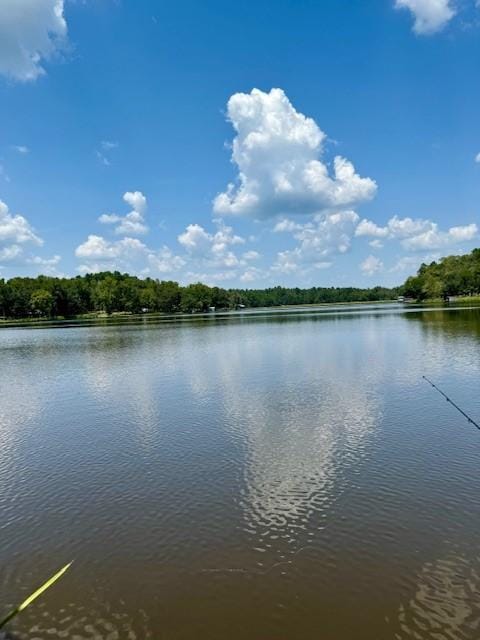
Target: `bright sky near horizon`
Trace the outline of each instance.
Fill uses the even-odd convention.
[[[477,132],[480,97],[480,0],[266,0],[161,0],[0,0],[0,277],[45,273],[70,275],[108,269],[188,283],[197,280],[226,287],[307,286],[399,284],[422,263],[479,246],[480,138]]]

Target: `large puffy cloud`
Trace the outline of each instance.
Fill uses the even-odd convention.
[[[236,93],[228,100],[228,116],[237,134],[233,142],[232,161],[238,168],[239,186],[230,184],[225,192],[219,194],[214,201],[214,211],[219,215],[234,214],[266,218],[281,214],[309,214],[349,208],[372,198],[376,191],[376,184],[372,179],[359,177],[350,161],[338,156],[334,159],[332,176],[322,157],[325,135],[312,118],[307,117],[297,111],[281,89],[273,89],[268,93],[253,88],[250,94]]]
[[[450,0],[396,0],[395,7],[400,9],[405,8],[410,10],[414,17],[414,22],[413,29],[416,34],[427,35],[435,33],[442,30],[455,15],[455,11]]]
[[[99,217],[99,221],[103,224],[116,224],[115,233],[118,235],[142,235],[148,233],[148,227],[145,223],[144,217],[147,207],[147,200],[143,193],[139,191],[127,192],[123,195],[123,200],[133,208],[126,216],[120,216],[116,214],[103,214]]]
[[[0,73],[19,81],[31,81],[45,73],[43,62],[51,58],[62,46],[65,42],[67,31],[67,25],[63,14],[64,8],[64,0],[1,0],[0,5]]]
[[[440,230],[437,223],[422,218],[414,219],[409,217],[401,218],[394,216],[389,220],[385,226],[380,226],[369,220],[364,219],[358,225],[355,232],[356,236],[374,237],[376,239],[395,239],[400,240],[403,247],[408,250],[436,249],[449,247],[459,243],[475,239],[478,234],[478,228],[475,223],[452,227],[445,231]]]

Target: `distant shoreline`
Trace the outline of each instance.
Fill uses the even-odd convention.
[[[432,299],[419,301],[411,300],[403,302],[396,299],[389,299],[374,301],[365,301],[294,304],[277,305],[257,307],[246,307],[242,309],[220,309],[208,312],[155,312],[137,313],[121,311],[108,314],[104,312],[94,312],[67,317],[50,317],[0,318],[0,328],[5,328],[19,326],[48,326],[56,324],[69,323],[82,324],[83,322],[112,321],[116,319],[147,319],[161,318],[166,320],[170,318],[175,319],[202,318],[218,316],[227,316],[247,314],[252,315],[258,312],[289,310],[293,311],[305,309],[373,306],[377,305],[396,304],[403,306],[417,305],[422,306],[428,305],[439,306],[453,304],[466,304],[471,303],[480,304],[480,296],[463,296],[449,302],[441,299]]]
[[[30,324],[34,325],[61,322],[70,322],[94,320],[113,320],[116,318],[152,318],[156,317],[169,318],[196,317],[206,317],[218,315],[237,315],[259,311],[289,309],[318,308],[348,306],[359,306],[393,304],[410,304],[408,303],[402,303],[395,299],[384,299],[386,300],[362,301],[351,301],[320,303],[289,304],[255,307],[246,307],[242,309],[219,309],[215,311],[205,312],[156,312],[136,313],[123,311],[115,312],[108,314],[104,312],[94,312],[72,316],[40,317],[8,318],[0,317],[0,327],[8,325],[25,324]]]

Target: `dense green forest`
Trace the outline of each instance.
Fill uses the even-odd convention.
[[[249,307],[359,301],[374,301],[398,296],[398,290],[379,287],[370,289],[348,288],[327,288],[313,287],[309,289],[275,287],[262,290],[223,289],[198,283],[182,287],[177,282],[142,279],[117,272],[104,272],[71,278],[60,278],[41,276],[34,278],[13,278],[7,281],[0,280],[0,315],[11,318],[40,317],[67,317],[94,312],[125,312],[136,313],[146,310],[153,312],[205,312],[211,307],[218,309],[232,309],[242,306]]]
[[[117,272],[105,272],[70,278],[61,278],[42,276],[35,278],[15,278],[5,281],[0,279],[0,315],[9,318],[44,317],[66,317],[97,312],[111,313],[118,312],[138,313],[147,310],[153,312],[205,312],[211,307],[218,309],[232,309],[242,307],[263,307],[283,305],[349,302],[363,302],[394,299],[401,294],[419,300],[458,295],[480,294],[480,249],[475,249],[471,254],[463,256],[451,256],[429,265],[422,264],[416,276],[410,277],[403,286],[394,288],[375,287],[368,289],[349,287],[313,287],[308,289],[276,287],[264,289],[225,289],[197,283],[182,287],[177,282],[142,279]]]
[[[445,298],[452,296],[468,296],[480,294],[480,249],[476,248],[469,254],[461,256],[448,256],[437,262],[433,262],[429,265],[421,264],[416,276],[409,277],[403,287],[404,295],[419,300]]]

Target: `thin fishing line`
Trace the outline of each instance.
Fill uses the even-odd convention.
[[[426,381],[437,391],[455,408],[472,424],[480,431],[480,425],[475,421],[464,411],[444,393],[441,389],[425,376],[423,374],[422,378]]]

